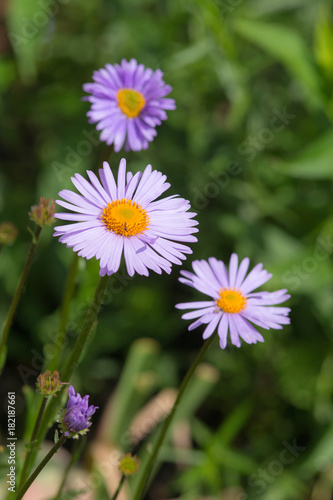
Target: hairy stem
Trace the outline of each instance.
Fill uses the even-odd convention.
[[[120,492],[126,478],[125,474],[124,476],[123,474],[118,485],[117,489],[111,499],[112,500],[116,500]]]
[[[107,275],[100,278],[99,282],[85,318],[82,328],[78,336],[68,360],[60,374],[62,382],[69,382],[70,379],[80,360],[83,351],[89,339],[94,326],[96,322],[98,312],[100,308],[108,283],[110,277]],[[58,392],[58,398],[52,398],[45,411],[36,438],[37,441],[36,446],[38,447],[42,441],[49,427],[53,422],[57,414],[58,409],[61,404],[61,396],[63,389]],[[32,464],[36,454],[36,449],[32,452],[28,466],[28,471],[31,470]]]
[[[0,369],[1,371],[5,363],[5,359],[6,357],[5,352],[8,336],[13,319],[25,285],[30,269],[36,250],[40,236],[42,228],[39,226],[37,226],[34,233],[33,238],[27,258],[16,290],[11,303],[9,309],[3,328],[0,346]]]
[[[23,487],[22,486],[26,480],[28,465],[36,443],[36,439],[38,430],[43,416],[47,401],[47,397],[43,397],[43,398],[38,414],[35,424],[30,442],[30,447],[26,455],[23,467],[21,474],[20,483],[20,487]]]
[[[57,353],[53,359],[50,362],[47,368],[52,372],[57,369],[59,372],[59,368],[58,366],[60,357],[65,343],[66,337],[66,326],[68,319],[69,314],[70,306],[74,293],[75,287],[75,283],[77,274],[79,258],[77,254],[75,253],[71,262],[64,289],[64,292],[60,310],[60,318],[58,330],[54,343],[57,349]]]
[[[33,482],[42,470],[47,464],[53,456],[59,449],[66,440],[68,438],[63,434],[61,437],[48,453],[30,476],[24,485],[19,492],[17,498],[16,496],[16,500],[21,500],[26,492],[29,488]]]

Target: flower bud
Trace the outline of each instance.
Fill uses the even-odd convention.
[[[135,474],[138,471],[140,463],[140,459],[139,459],[134,455],[130,455],[132,454],[128,453],[121,458],[119,464],[119,468],[123,475],[128,476]]]
[[[61,410],[58,420],[57,420],[60,425],[60,430],[68,437],[77,439],[79,435],[83,435],[87,433],[91,424],[90,418],[98,408],[92,405],[88,407],[89,395],[87,395],[82,398],[80,394],[75,395],[75,391],[72,385],[69,388],[69,397],[66,409]]]
[[[0,225],[0,245],[12,245],[17,237],[18,231],[15,225],[10,222],[2,222]]]
[[[57,392],[61,389],[62,385],[66,385],[66,383],[60,381],[58,371],[54,371],[52,375],[49,369],[44,374],[40,374],[37,379],[36,387],[36,391],[41,394],[47,397],[55,395],[55,397]]]
[[[38,205],[32,206],[29,214],[30,220],[34,221],[38,225],[41,227],[54,223],[54,219],[55,207],[56,209],[55,203],[53,199],[46,199],[41,197],[39,201]]]

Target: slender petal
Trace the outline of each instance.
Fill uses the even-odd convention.
[[[252,292],[258,287],[270,279],[272,275],[262,268],[262,263],[255,266],[246,277],[250,262],[247,257],[238,264],[238,257],[235,253],[231,255],[229,267],[229,273],[223,262],[211,257],[206,261],[194,261],[192,265],[194,273],[187,271],[182,271],[179,281],[211,297],[214,301],[199,301],[176,304],[176,309],[192,309],[181,316],[184,320],[197,319],[188,327],[190,331],[203,324],[207,324],[203,334],[204,339],[208,338],[217,327],[220,340],[220,348],[225,349],[229,332],[231,344],[240,347],[241,339],[249,344],[265,341],[262,336],[253,325],[266,329],[282,329],[283,325],[290,323],[289,313],[291,308],[285,307],[274,307],[290,298],[285,288],[274,292]]]
[[[58,200],[57,204],[71,211],[55,214],[55,218],[71,222],[64,225],[60,225],[55,228],[54,236],[59,237],[59,241],[74,249],[80,256],[90,259],[94,257],[100,261],[100,276],[110,275],[118,271],[122,256],[124,256],[127,272],[132,276],[136,273],[148,276],[150,269],[159,274],[163,272],[170,273],[173,264],[181,264],[192,251],[185,243],[198,241],[193,234],[197,232],[195,214],[191,211],[189,202],[175,195],[159,200],[155,200],[171,186],[166,181],[166,176],[155,170],[148,164],[143,173],[139,172],[134,175],[130,172],[126,172],[126,160],[122,159],[118,168],[117,183],[107,161],[103,163],[103,168],[99,170],[99,178],[88,170],[89,181],[77,174],[71,179],[81,195],[65,189],[58,194],[67,201]]]
[[[83,90],[90,94],[82,99],[91,102],[91,107],[87,114],[90,123],[96,123],[96,130],[101,130],[100,140],[105,142],[109,145],[114,144],[114,148],[117,153],[125,144],[125,150],[139,151],[148,148],[149,142],[153,141],[157,134],[155,127],[161,124],[161,121],[168,119],[165,110],[174,110],[176,107],[174,99],[165,98],[172,90],[171,85],[166,85],[162,78],[164,74],[159,70],[154,71],[139,64],[134,58],[127,62],[124,58],[120,64],[111,65],[109,64],[93,73],[93,83],[87,83],[83,85]],[[129,111],[121,101],[118,94],[125,90],[129,96],[127,104],[131,107]]]

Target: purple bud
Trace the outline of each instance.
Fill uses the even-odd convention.
[[[62,430],[66,436],[73,437],[79,437],[75,434],[85,434],[91,425],[90,418],[95,412],[99,408],[92,405],[89,407],[89,395],[87,395],[82,398],[80,394],[75,395],[75,391],[73,386],[69,386],[69,397],[66,408],[63,412],[60,422]]]

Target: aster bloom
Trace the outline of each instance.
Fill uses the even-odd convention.
[[[257,288],[268,281],[273,275],[262,269],[262,264],[256,265],[246,277],[250,261],[246,258],[238,265],[238,255],[232,254],[228,272],[223,262],[212,257],[207,260],[194,261],[192,265],[194,272],[181,271],[182,277],[178,280],[210,296],[214,300],[176,304],[177,309],[193,309],[193,311],[183,314],[182,319],[197,319],[189,327],[190,331],[202,324],[207,324],[203,334],[204,339],[209,338],[217,328],[220,341],[220,345],[222,349],[226,348],[228,331],[230,335],[231,343],[240,348],[241,343],[240,337],[246,342],[250,344],[264,341],[263,337],[254,327],[252,323],[266,329],[281,329],[282,325],[291,323],[288,314],[291,310],[286,307],[272,307],[290,298],[286,289],[279,290],[275,292],[252,292]]]
[[[62,411],[58,420],[60,424],[61,429],[65,436],[74,438],[78,438],[78,435],[85,435],[91,425],[90,418],[98,408],[92,405],[88,406],[89,395],[87,395],[82,398],[80,394],[75,395],[74,387],[70,385],[68,393],[69,397],[66,409]]]
[[[170,274],[172,263],[181,265],[181,260],[186,258],[184,254],[192,253],[191,249],[179,242],[194,242],[198,240],[193,234],[199,230],[193,227],[199,223],[191,219],[197,214],[188,212],[190,205],[188,201],[175,195],[156,200],[161,194],[169,188],[170,184],[165,182],[166,176],[155,170],[148,164],[143,173],[139,172],[134,175],[130,172],[126,172],[126,160],[122,159],[119,166],[117,184],[107,161],[103,165],[103,169],[99,170],[100,181],[93,172],[87,171],[90,183],[77,173],[71,180],[80,193],[80,195],[68,190],[63,190],[59,194],[64,200],[55,202],[75,213],[56,213],[55,218],[69,220],[71,224],[56,227],[54,236],[60,236],[59,241],[74,249],[79,255],[88,259],[95,257],[100,260],[100,276],[110,275],[118,271],[123,253],[128,274],[132,277],[135,273],[148,276],[148,268],[161,275],[162,269]]]
[[[152,141],[157,134],[155,127],[168,118],[165,111],[176,109],[175,100],[164,97],[172,91],[172,86],[165,84],[162,78],[163,74],[160,70],[145,69],[144,65],[140,64],[134,59],[127,61],[123,59],[120,64],[112,65],[108,64],[103,68],[93,73],[94,83],[83,84],[83,90],[92,95],[82,98],[92,103],[91,109],[87,114],[90,123],[97,123],[96,129],[102,131],[99,139],[109,145],[114,144],[114,151],[119,152],[125,141],[125,150],[139,151],[148,148],[148,143]]]

